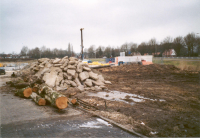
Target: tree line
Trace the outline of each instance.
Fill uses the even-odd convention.
[[[66,50],[54,48],[52,51],[51,49],[46,47],[47,46],[43,46],[39,48],[40,47],[36,47],[32,49],[30,49],[26,46],[23,46],[20,53],[21,56],[29,56],[31,58],[36,58],[34,59],[43,58],[61,58],[65,56],[70,56],[68,57],[75,56],[75,54],[73,50],[73,45],[69,43],[68,46],[68,48]]]
[[[95,45],[92,45],[88,48],[84,48],[84,57],[87,58],[99,58],[106,57],[108,58],[113,57],[120,56],[120,52],[125,52],[125,56],[129,56],[137,54],[146,55],[152,55],[160,57],[162,56],[163,52],[170,49],[174,49],[176,53],[176,56],[187,56],[189,57],[200,56],[200,37],[194,33],[188,33],[185,37],[179,36],[175,38],[168,36],[162,41],[160,43],[154,38],[151,39],[147,42],[142,42],[138,45],[139,44],[131,42],[129,43],[125,43],[120,46],[100,46],[96,47]],[[35,47],[37,48],[30,49],[26,46],[23,46],[20,53],[21,56],[28,56],[31,58],[43,58],[45,57],[50,58],[54,58],[56,57],[61,58],[67,55],[68,56],[75,56],[80,57],[81,53],[74,53],[73,49],[73,45],[69,43],[67,49],[65,50],[55,48],[52,50],[43,46],[41,48]]]
[[[155,37],[151,39],[147,42],[143,42],[139,44],[131,42],[132,43],[124,43],[123,45],[116,47],[107,46],[107,47],[102,46],[98,46],[97,48],[93,45],[92,45],[87,49],[84,50],[84,55],[88,55],[88,58],[101,58],[105,56],[106,57],[115,57],[120,55],[120,52],[125,52],[125,56],[129,56],[140,53],[142,55],[152,55],[156,56],[161,57],[163,53],[164,52],[170,49],[174,49],[176,53],[176,56],[187,56],[189,57],[200,56],[200,37],[194,33],[188,33],[185,37],[179,36],[173,39],[172,37],[168,36],[161,42],[159,44]]]

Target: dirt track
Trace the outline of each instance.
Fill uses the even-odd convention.
[[[131,121],[125,122],[118,120],[118,122],[126,124],[130,126],[139,132],[147,136],[163,136],[161,137],[170,136],[200,136],[200,89],[199,76],[198,72],[193,72],[183,71],[171,65],[148,65],[146,66],[134,64],[132,65],[125,65],[117,67],[103,68],[96,70],[103,74],[106,79],[112,82],[112,85],[108,85],[108,89],[123,92],[140,95],[149,98],[156,100],[146,100],[143,102],[137,102],[133,105],[121,102],[115,101],[108,101],[107,106],[106,112],[112,113],[117,112],[132,118],[134,122],[138,122],[140,124],[131,123]],[[105,110],[104,104],[104,100],[100,98],[93,97],[93,99],[90,97],[84,97],[89,101],[93,101],[90,103],[97,103],[97,105],[101,110]],[[126,101],[131,102],[131,98],[127,97]],[[166,101],[159,101],[160,98]]]

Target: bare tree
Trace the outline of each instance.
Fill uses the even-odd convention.
[[[156,55],[157,51],[157,42],[155,38],[151,38],[153,39],[150,39],[148,43],[149,45],[150,46],[154,48],[154,57]]]
[[[91,45],[88,49],[88,54],[89,58],[94,58],[96,56],[94,55],[95,53],[94,45]]]
[[[195,41],[196,41],[195,38],[195,34],[194,33],[191,33],[187,34],[184,38],[184,40],[186,44],[188,51],[188,56],[193,56],[193,51],[194,53],[193,49],[194,51]]]
[[[26,55],[27,57],[28,50],[29,50],[27,46],[23,46],[20,53],[23,57],[24,56]]]
[[[184,42],[183,37],[179,36],[175,38],[174,37],[173,45],[174,43],[173,47],[176,52],[177,56],[181,56],[181,52],[182,50],[180,49],[184,49]]]

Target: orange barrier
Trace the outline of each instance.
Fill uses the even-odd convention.
[[[154,64],[152,62],[148,61],[142,61],[142,65],[147,65]]]

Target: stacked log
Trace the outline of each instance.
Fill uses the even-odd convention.
[[[46,100],[34,92],[31,92],[33,93],[29,96],[39,105],[46,105]]]
[[[22,97],[29,98],[32,93],[32,88],[28,87],[23,88],[18,90],[16,90],[18,91],[14,94],[19,96]]]
[[[39,90],[39,94],[43,97],[49,102],[51,103],[51,105],[55,106],[59,109],[63,109],[67,108],[68,104],[68,98],[65,96],[61,94],[56,91],[55,91],[51,88],[47,86],[41,86],[41,89]]]
[[[28,98],[30,97],[31,98],[39,105],[46,105],[46,100],[54,106],[58,108],[59,109],[63,109],[67,108],[68,104],[68,98],[65,96],[56,91],[49,87],[44,84],[39,86],[35,86],[32,88],[28,87],[30,86],[20,89],[18,89],[15,93],[16,97],[17,96]]]

